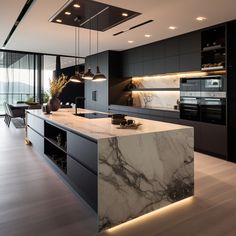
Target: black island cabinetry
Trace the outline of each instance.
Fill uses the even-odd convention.
[[[78,133],[75,133],[68,129],[52,122],[43,119],[37,116],[27,113],[27,136],[33,147],[45,160],[49,162],[54,169],[69,183],[72,188],[78,192],[95,211],[97,211],[97,145],[96,141],[83,136]]]

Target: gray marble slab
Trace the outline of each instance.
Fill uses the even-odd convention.
[[[99,170],[98,179],[98,206],[99,228],[100,231],[117,225],[124,222],[191,196],[194,194],[194,173],[193,128],[185,128],[185,129],[154,133],[136,135],[125,137],[116,137],[99,140],[98,145]]]

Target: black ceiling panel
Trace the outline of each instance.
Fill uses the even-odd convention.
[[[113,6],[98,2],[90,0],[69,0],[62,8],[58,10],[54,16],[49,19],[49,21],[60,24],[63,24],[73,26],[78,26],[89,29],[101,31],[105,31],[115,26],[124,22],[141,14],[141,13],[136,12],[126,9]],[[76,8],[72,5],[78,4],[81,6],[78,8]],[[79,23],[74,20],[77,16],[80,20]],[[72,15],[66,15],[65,12],[70,12]],[[123,17],[122,13],[126,13],[128,15]],[[62,22],[56,22],[59,18]]]

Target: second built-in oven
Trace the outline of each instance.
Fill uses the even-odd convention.
[[[181,97],[180,100],[180,118],[183,119],[198,121],[200,121],[200,111],[199,102],[199,98],[189,97]]]
[[[226,122],[226,99],[224,98],[201,98],[200,108],[201,120],[203,122],[218,124],[220,124],[224,125]]]

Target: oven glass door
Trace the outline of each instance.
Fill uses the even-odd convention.
[[[211,105],[203,104],[205,105],[201,105],[201,121],[209,123],[220,124],[225,125],[226,121],[226,118],[225,105]]]
[[[180,91],[200,91],[201,87],[201,82],[200,78],[190,79],[192,78],[181,78],[180,81]]]
[[[201,81],[201,91],[216,91],[214,92],[220,91],[224,91],[223,80],[223,78],[221,77],[212,77],[210,78],[203,78]]]

